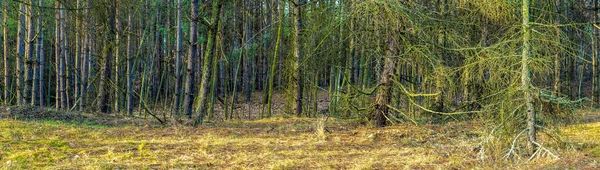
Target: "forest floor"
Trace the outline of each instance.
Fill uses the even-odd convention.
[[[347,120],[307,118],[283,118],[279,117],[261,120],[245,121],[225,121],[214,123],[209,123],[198,128],[186,127],[160,127],[155,120],[105,115],[101,116],[90,114],[66,113],[43,109],[23,108],[0,108],[0,169],[596,169],[600,167],[600,112],[586,111],[586,119],[580,124],[561,127],[564,136],[579,147],[568,149],[557,149],[560,159],[543,158],[527,163],[516,164],[504,161],[479,161],[477,154],[477,145],[480,141],[482,124],[474,121],[451,122],[444,124],[426,124],[418,126],[411,124],[399,124],[383,128],[369,128],[357,121]]]

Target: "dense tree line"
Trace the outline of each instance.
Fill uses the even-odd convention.
[[[375,126],[383,126],[400,121],[421,122],[454,119],[482,119],[493,123],[491,133],[509,134],[518,139],[525,130],[529,132],[527,140],[531,148],[541,147],[536,141],[536,131],[557,125],[572,117],[572,108],[582,106],[598,107],[600,103],[600,87],[598,69],[598,0],[544,0],[535,2],[511,0],[294,0],[143,0],[139,1],[105,0],[96,1],[86,0],[57,1],[45,0],[2,1],[4,75],[2,100],[5,105],[26,105],[55,108],[62,110],[94,111],[131,115],[150,115],[164,123],[168,119],[175,123],[190,119],[197,125],[209,119],[237,119],[246,114],[236,110],[235,104],[250,103],[263,106],[262,111],[252,112],[255,119],[286,113],[304,117],[313,117],[322,112],[318,106],[318,91],[326,91],[329,101],[328,115],[343,118],[367,118]],[[272,112],[275,92],[284,93],[286,106],[281,113]],[[263,94],[261,102],[251,101],[252,94]],[[215,114],[217,105],[222,109]]]

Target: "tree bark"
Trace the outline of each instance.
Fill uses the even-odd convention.
[[[59,58],[59,67],[58,65],[59,70],[58,74],[59,74],[59,84],[60,104],[60,108],[63,109],[68,109],[67,102],[68,99],[66,90],[67,88],[66,64],[67,56],[67,42],[66,31],[67,33],[65,20],[66,18],[65,14],[64,5],[61,4],[60,7],[61,8],[60,13],[60,29],[61,29],[59,37],[60,37],[60,41],[61,51]]]
[[[390,104],[393,81],[392,80],[394,76],[395,69],[396,63],[396,59],[389,57],[394,55],[396,49],[393,37],[388,37],[387,44],[388,48],[386,51],[386,56],[384,62],[383,73],[381,74],[380,85],[376,95],[375,102],[375,109],[373,115],[373,117],[371,121],[373,126],[380,127],[386,126],[388,122],[388,117],[389,111],[388,104]]]
[[[293,57],[294,61],[292,67],[292,79],[293,83],[292,87],[295,92],[294,95],[294,100],[292,106],[295,106],[295,112],[297,116],[301,116],[302,112],[303,92],[303,71],[301,66],[303,58],[303,46],[302,42],[303,32],[303,25],[302,6],[307,2],[304,0],[295,0],[294,4],[294,12],[293,16],[294,20],[294,33],[293,38],[294,36],[293,47]]]
[[[209,92],[208,92],[210,72],[209,71],[210,65],[215,59],[216,54],[213,54],[215,50],[216,44],[215,46],[215,41],[219,24],[220,11],[222,3],[217,0],[213,0],[212,5],[212,14],[209,28],[207,45],[206,46],[205,57],[203,62],[202,73],[202,77],[200,85],[200,90],[198,96],[199,107],[197,111],[198,115],[193,125],[198,125],[202,123],[205,114],[207,110],[208,96]],[[217,75],[212,75],[213,76]]]
[[[181,70],[182,46],[182,4],[181,0],[177,0],[177,24],[176,43],[175,64],[175,75],[176,79],[175,86],[175,95],[174,99],[173,108],[175,115],[176,118],[179,119],[181,115],[180,114],[180,107],[179,109],[180,104],[181,96],[180,98],[181,88],[181,83],[182,79]]]
[[[61,23],[60,14],[60,6],[58,1],[55,1],[55,67],[56,71],[55,94],[55,105],[56,109],[60,109],[60,74],[59,76],[60,70],[59,65],[60,57],[62,52],[61,47],[61,41],[60,37],[61,33],[60,21]]]
[[[132,17],[133,13],[133,5],[129,8],[128,17],[128,31],[129,31],[127,35],[127,59],[126,63],[127,67],[126,73],[127,79],[127,88],[126,95],[127,109],[127,115],[132,116],[133,116],[133,106],[132,95],[133,91],[132,82],[133,77],[132,73],[133,47],[132,41],[133,25]]]
[[[191,3],[192,5],[191,10],[191,14],[190,21],[191,19],[190,28],[190,43],[191,43],[189,56],[187,61],[185,91],[185,98],[184,100],[185,112],[189,119],[192,117],[193,107],[193,103],[195,90],[194,85],[194,78],[195,66],[194,62],[198,54],[198,35],[197,31],[198,19],[199,19],[198,14],[198,0],[192,0]]]
[[[3,1],[3,44],[4,64],[4,93],[3,91],[4,97],[4,104],[7,105],[10,103],[10,93],[9,95],[10,87],[10,82],[9,65],[8,44],[8,28],[7,30],[8,24],[8,1]]]
[[[110,113],[110,106],[109,108],[110,100],[111,88],[110,84],[111,78],[111,61],[113,53],[113,49],[116,45],[114,41],[115,36],[116,32],[116,26],[115,22],[116,10],[115,1],[113,0],[109,2],[108,16],[108,25],[107,25],[109,32],[107,36],[107,44],[104,48],[103,54],[104,56],[103,63],[101,69],[101,73],[99,89],[99,99],[97,103],[97,106],[102,113]]]
[[[27,10],[26,29],[27,33],[27,37],[25,40],[25,77],[23,96],[25,101],[23,103],[28,103],[32,102],[31,96],[32,92],[31,93],[33,83],[32,82],[32,73],[34,58],[34,40],[35,36],[34,17],[34,10],[33,5],[29,5]],[[30,0],[29,3],[32,4],[36,4],[34,0]]]
[[[44,56],[43,39],[44,34],[43,33],[43,26],[42,15],[39,15],[37,22],[38,27],[37,31],[39,32],[37,39],[37,56],[33,57],[34,61],[31,63],[34,65],[33,72],[33,76],[32,95],[31,93],[32,99],[32,105],[37,106],[43,106],[43,80],[42,75],[43,77],[43,72],[42,68]],[[43,6],[43,0],[40,0],[38,5],[41,7]],[[41,14],[41,11],[38,11],[38,15]]]
[[[535,111],[533,103],[533,97],[531,93],[531,83],[529,67],[530,55],[531,47],[529,42],[531,38],[529,19],[529,0],[522,0],[522,19],[523,39],[523,43],[521,63],[521,89],[524,93],[526,105],[527,120],[528,136],[528,141],[529,145],[533,150],[532,154],[536,149],[535,141],[536,143],[536,129],[535,125],[536,117]]]
[[[23,73],[24,75],[23,68],[23,58],[25,55],[25,29],[24,27],[25,23],[25,16],[26,10],[24,5],[20,3],[20,12],[18,26],[17,54],[18,53],[16,68],[17,80],[16,79],[17,87],[16,91],[17,95],[17,105],[22,105],[25,103],[23,99],[23,94],[24,96],[23,89],[24,85],[23,84]]]

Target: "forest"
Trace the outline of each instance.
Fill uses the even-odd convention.
[[[1,33],[0,124],[0,169],[368,169],[600,169],[600,5],[598,0],[1,0]]]

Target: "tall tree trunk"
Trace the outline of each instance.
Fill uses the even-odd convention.
[[[215,46],[215,41],[219,25],[219,21],[220,11],[222,3],[217,0],[213,0],[212,5],[211,23],[208,34],[208,39],[206,47],[205,56],[203,63],[202,71],[202,75],[198,97],[199,107],[197,111],[198,115],[193,125],[198,125],[202,123],[205,114],[207,110],[207,106],[208,100],[207,102],[209,92],[208,92],[210,72],[209,71],[210,65],[215,59],[216,54],[213,54],[215,50],[216,44]],[[212,75],[213,76],[217,75]]]
[[[33,72],[33,80],[31,97],[32,99],[32,105],[37,106],[43,106],[43,82],[41,76],[43,76],[43,70],[40,69],[43,67],[41,67],[44,56],[43,43],[43,28],[42,15],[39,15],[38,18],[37,23],[38,27],[37,32],[38,30],[37,45],[37,56],[34,57],[33,60],[32,64],[34,65]],[[43,6],[43,0],[40,0],[38,5],[41,7]],[[37,12],[39,13],[37,14],[41,14],[41,10]]]
[[[81,54],[81,22],[80,11],[78,10],[76,11],[75,12],[75,44],[74,42],[75,50],[75,63],[73,64],[75,69],[74,70],[73,77],[75,82],[74,91],[74,107],[81,107],[80,100],[80,92],[81,88],[80,87],[81,77],[80,73],[81,65],[80,66]],[[76,0],[76,8],[80,9],[80,0]]]
[[[9,71],[9,65],[8,44],[8,21],[8,1],[3,1],[3,44],[4,64],[4,93],[3,91],[4,97],[4,104],[7,105],[10,103],[10,97],[9,90],[10,86]]]
[[[79,111],[83,111],[85,107],[87,99],[86,95],[88,83],[88,72],[89,66],[88,62],[90,57],[90,50],[91,46],[90,39],[90,31],[89,29],[85,29],[83,44],[84,44],[83,53],[82,57],[81,58],[80,74],[81,80],[80,86]],[[86,5],[86,9],[83,11],[89,20],[89,12],[90,0],[87,0]]]
[[[32,99],[31,93],[32,85],[34,85],[32,82],[32,73],[34,58],[34,40],[35,36],[34,17],[34,10],[33,5],[29,5],[27,12],[27,37],[25,40],[25,66],[26,64],[25,71],[25,78],[23,95],[25,102],[23,103],[28,103],[32,102],[31,97]],[[32,0],[28,2],[31,4],[36,4],[35,0]]]
[[[128,24],[127,45],[127,59],[126,63],[127,67],[126,73],[127,79],[127,89],[126,94],[127,106],[127,115],[132,116],[133,116],[133,106],[132,95],[133,91],[132,82],[133,77],[132,72],[133,46],[132,42],[133,24],[132,20],[133,10],[133,5],[129,8],[128,17]]]
[[[66,17],[64,7],[61,3],[60,8],[60,29],[61,29],[59,37],[60,37],[60,41],[61,51],[59,58],[59,73],[58,71],[60,82],[59,86],[60,100],[60,108],[65,109],[67,109],[67,99],[68,101],[66,89],[67,91],[67,81],[66,70],[67,64],[66,66],[67,54],[67,46],[66,25],[65,21]]]
[[[60,22],[61,22],[60,15],[60,6],[58,1],[55,1],[55,67],[56,71],[55,92],[55,105],[56,109],[60,109],[60,80],[60,74],[59,76],[60,71],[59,64],[61,53],[61,41],[60,37],[61,33]]]
[[[301,116],[302,112],[303,92],[303,71],[301,66],[303,58],[303,45],[302,41],[303,35],[303,20],[302,7],[307,2],[304,0],[295,0],[294,4],[294,29],[293,54],[293,59],[294,61],[292,67],[292,85],[294,92],[295,90],[294,96],[294,100],[292,106],[295,106],[295,111],[297,116]]]
[[[531,47],[529,42],[531,37],[530,29],[529,16],[529,4],[530,4],[529,0],[522,0],[522,19],[523,39],[523,43],[521,63],[522,68],[521,73],[521,89],[524,93],[525,97],[527,118],[528,140],[529,145],[535,152],[536,148],[535,141],[536,143],[536,130],[535,123],[536,117],[533,102],[533,97],[531,93],[531,83],[529,67]]]
[[[182,14],[181,7],[182,9],[182,4],[181,0],[177,0],[177,29],[176,37],[175,70],[175,75],[176,79],[175,86],[175,96],[173,105],[173,109],[175,114],[175,116],[178,120],[180,117],[180,104],[181,96],[180,98],[181,88],[181,83],[182,79],[181,70],[182,46]]]
[[[16,68],[17,72],[17,82],[16,80],[17,86],[16,92],[17,94],[17,105],[21,105],[25,103],[23,99],[23,94],[24,96],[23,89],[23,73],[24,75],[23,68],[23,58],[25,55],[25,27],[24,29],[25,21],[25,17],[26,11],[25,6],[24,4],[20,4],[20,12],[18,26],[17,54],[18,53]]]
[[[269,73],[268,83],[267,104],[267,116],[271,118],[272,112],[272,106],[274,83],[276,66],[277,64],[277,59],[278,51],[280,43],[281,35],[281,29],[283,21],[282,18],[285,1],[283,1],[281,6],[281,10],[278,15],[279,19],[279,23],[278,24],[276,41],[274,50],[273,54],[273,58],[271,62],[270,75]]]
[[[185,97],[184,101],[185,111],[186,115],[190,118],[192,117],[193,107],[193,103],[195,90],[194,85],[194,78],[195,66],[194,62],[198,54],[198,37],[197,28],[199,16],[198,15],[198,0],[192,0],[191,14],[190,21],[191,19],[190,28],[190,41],[191,45],[190,47],[190,51],[187,62],[186,78],[185,89]]]
[[[119,114],[120,110],[119,106],[120,96],[119,90],[120,84],[119,82],[120,78],[119,72],[120,58],[120,49],[119,51],[120,43],[120,32],[121,34],[120,28],[119,11],[119,6],[120,0],[116,0],[115,7],[115,29],[116,33],[114,34],[115,36],[114,56],[115,60],[114,59],[115,64],[114,71],[114,79],[112,83],[117,89],[114,90],[113,103],[114,101],[114,112]]]
[[[109,32],[107,36],[107,44],[104,48],[103,53],[104,57],[101,69],[101,73],[99,89],[99,99],[97,103],[97,106],[101,112],[106,113],[110,113],[110,106],[109,108],[110,101],[111,87],[110,83],[111,79],[111,64],[112,60],[113,50],[116,46],[114,40],[116,32],[116,26],[115,22],[116,14],[116,8],[115,3],[117,3],[113,0],[109,2],[108,16],[108,25],[107,25]]]
[[[375,109],[373,114],[372,125],[380,127],[387,125],[388,116],[389,112],[388,104],[390,104],[393,81],[394,74],[396,63],[396,59],[389,57],[395,54],[395,44],[392,37],[388,37],[387,44],[388,48],[386,51],[386,56],[384,62],[383,73],[381,74],[380,85],[376,95],[375,102]]]

